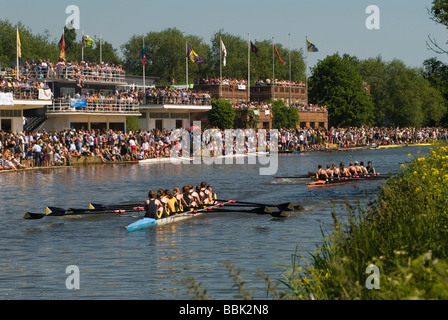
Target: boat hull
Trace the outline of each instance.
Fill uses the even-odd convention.
[[[194,210],[187,212],[174,215],[161,219],[143,218],[125,227],[128,232],[145,229],[153,227],[166,225],[169,224],[174,223],[188,219],[199,216],[210,210],[201,209],[197,210]]]

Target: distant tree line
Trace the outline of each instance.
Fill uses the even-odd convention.
[[[310,103],[328,106],[330,126],[423,126],[448,125],[448,65],[435,58],[427,59],[420,68],[409,68],[401,60],[384,61],[381,56],[364,60],[345,54],[336,53],[321,60],[311,69],[311,76],[308,80],[308,95]],[[186,42],[204,61],[200,63],[188,62],[190,83],[195,79],[219,77],[220,69],[220,40],[224,42],[228,54],[226,66],[222,68],[223,76],[238,79],[247,79],[248,40],[242,37],[230,34],[220,30],[213,35],[209,45],[201,37],[186,34],[175,28],[169,28],[162,31],[133,36],[120,47],[122,55],[107,41],[102,42],[103,61],[115,64],[121,64],[128,74],[142,75],[142,48],[144,39],[146,50],[146,74],[160,78],[159,84],[166,85],[173,81],[177,84],[185,84],[186,76]],[[14,67],[16,58],[16,27],[19,28],[22,46],[22,62],[29,59],[48,59],[52,61],[58,61],[60,49],[60,38],[51,40],[48,30],[41,34],[33,34],[31,30],[20,23],[13,25],[7,20],[0,20],[0,67]],[[253,41],[258,49],[258,58],[251,52],[251,81],[272,79],[273,61],[275,65],[275,79],[289,79],[289,57],[291,61],[291,80],[296,81],[305,81],[305,67],[303,50],[291,50],[276,42],[279,53],[286,64],[282,64],[275,55],[273,60],[272,40]],[[66,61],[81,61],[81,43],[75,30],[65,29]],[[448,27],[448,0],[433,0],[433,5],[428,11],[432,20]],[[291,118],[281,104],[273,104],[275,128],[299,120]],[[84,61],[99,62],[99,37],[94,37],[94,47],[84,49]],[[251,111],[241,110],[236,113],[237,122],[239,118],[248,119],[248,126],[253,126],[255,117]],[[428,47],[438,54],[448,54],[436,40],[429,37]],[[225,111],[231,119],[234,115]],[[214,105],[221,104],[215,100]]]

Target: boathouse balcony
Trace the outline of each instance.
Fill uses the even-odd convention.
[[[139,104],[137,101],[110,99],[55,99],[52,104],[47,107],[46,111],[47,115],[89,114],[106,115],[142,116],[141,115],[138,108]]]
[[[28,79],[55,81],[64,81],[75,82],[80,84],[85,83],[108,83],[118,85],[126,85],[126,72],[117,67],[113,66],[87,67],[69,63],[59,63],[55,65],[50,64],[47,68],[38,67],[31,67],[21,68],[21,75]]]

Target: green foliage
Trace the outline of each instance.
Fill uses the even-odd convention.
[[[250,109],[246,106],[239,108],[235,110],[235,120],[234,127],[237,128],[243,129],[250,128],[256,128],[256,127],[258,123],[259,116],[255,115],[255,114],[254,110]]]
[[[291,128],[295,128],[300,121],[297,108],[291,107],[287,107],[282,100],[272,101],[272,111],[273,115],[272,126],[274,129]]]
[[[60,36],[57,40],[50,41],[50,36],[48,30],[41,34],[33,34],[31,30],[20,23],[14,26],[7,20],[0,20],[0,64],[5,67],[16,67],[16,27],[18,27],[21,42],[22,56],[19,61],[22,66],[24,61],[31,59],[37,60],[44,59],[54,62],[58,62],[61,46],[62,28]],[[80,61],[82,56],[81,49],[81,41],[77,39],[77,34],[75,29],[67,29],[65,26],[64,31],[65,37],[66,61]],[[113,64],[120,64],[121,60],[118,55],[117,52],[109,42],[104,41],[102,47],[103,61]],[[99,62],[100,53],[99,39],[94,36],[94,44],[92,48],[85,48],[84,55],[86,61],[95,62]]]
[[[356,66],[365,82],[370,86],[370,92],[375,108],[376,119],[375,124],[381,126],[412,126],[417,127],[431,125],[438,125],[443,117],[446,113],[446,107],[442,96],[438,90],[423,76],[420,70],[410,68],[404,65],[404,63],[398,60],[387,62],[383,61],[380,56],[378,57],[356,62]]]
[[[309,98],[311,103],[322,105],[326,105],[329,113],[329,125],[342,127],[355,126],[370,125],[374,123],[374,107],[372,101],[364,89],[362,77],[354,65],[337,54],[332,55],[323,60],[319,61],[313,69],[313,74],[309,81]]]
[[[433,0],[432,5],[432,6],[429,10],[431,17],[432,20],[445,26],[448,27],[448,2],[445,0]]]
[[[208,46],[203,43],[202,39],[196,36],[189,35],[185,35],[179,30],[175,28],[170,28],[159,32],[150,32],[144,35],[147,58],[146,73],[155,76],[160,77],[160,84],[164,85],[169,84],[173,78],[176,84],[185,84],[186,78],[186,47],[187,41],[190,46],[200,57],[205,60],[201,63],[194,63],[189,60],[189,82],[192,83],[194,78],[200,77],[204,72],[204,68],[208,68],[208,63],[209,50]],[[122,45],[122,49],[124,56],[124,66],[128,73],[138,75],[142,74],[141,54],[143,43],[143,36],[138,36],[134,35],[128,42]]]
[[[210,126],[217,127],[222,130],[228,129],[232,129],[234,125],[235,117],[235,109],[229,101],[224,99],[219,99],[211,98],[212,109],[207,113]]]
[[[160,78],[160,83],[164,85],[170,83],[173,78],[177,84],[185,84],[186,76],[186,41],[197,54],[205,60],[201,63],[188,62],[189,82],[192,83],[194,79],[213,77],[220,77],[220,38],[224,43],[228,53],[226,66],[222,69],[224,77],[247,79],[248,61],[248,42],[244,38],[226,33],[222,30],[215,33],[212,37],[210,46],[199,37],[192,35],[187,35],[175,28],[171,28],[158,32],[150,32],[144,35],[147,54],[152,63],[148,63],[146,73]],[[251,78],[253,82],[259,79],[272,78],[272,43],[269,39],[261,42],[256,42],[260,55],[257,59],[251,52]],[[121,46],[124,57],[124,66],[128,73],[138,75],[142,74],[141,57],[143,35],[134,35],[129,41]],[[305,65],[302,51],[291,50],[292,80],[305,80]],[[275,56],[276,70],[276,79],[289,79],[289,65],[282,65]],[[278,49],[284,61],[288,62],[289,50],[285,49],[281,44],[277,44]]]
[[[311,257],[311,262],[303,267],[305,258],[295,255],[294,262],[284,276],[284,283],[288,289],[288,299],[434,299],[448,299],[448,195],[445,191],[448,186],[448,148],[444,146],[435,146],[428,156],[413,159],[396,178],[390,179],[378,195],[375,202],[367,206],[359,204],[355,206],[348,204],[346,222],[342,225],[334,214],[336,228],[325,240],[323,245]],[[365,287],[368,276],[366,269],[371,263],[379,268],[379,289],[370,290]]]
[[[16,59],[17,51],[16,47],[17,35],[16,26],[19,30],[19,34],[21,42],[21,48],[22,56],[20,60],[21,65],[25,60],[32,59],[44,59],[57,60],[59,53],[56,44],[51,42],[49,39],[49,33],[47,30],[42,34],[33,35],[31,30],[20,23],[14,26],[7,20],[0,20],[0,63],[2,67],[16,67]]]
[[[141,129],[140,126],[139,122],[139,118],[136,116],[127,116],[126,119],[126,128],[127,132],[132,131],[136,131]]]

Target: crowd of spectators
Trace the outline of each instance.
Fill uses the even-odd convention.
[[[446,142],[448,139],[448,129],[431,127],[423,128],[395,128],[373,127],[364,127],[356,128],[332,128],[328,129],[322,128],[315,129],[311,128],[289,129],[285,129],[281,130],[281,137],[279,143],[281,150],[296,150],[300,151],[313,150],[326,150],[332,147],[341,149],[359,147],[376,147],[384,145],[396,145],[426,143],[442,140]]]
[[[234,108],[238,108],[237,109],[246,107],[253,110],[271,110],[272,108],[272,103],[268,102],[255,102],[253,101],[248,104],[246,102],[236,103],[234,104]],[[299,103],[289,106],[295,108],[296,108],[300,111],[313,112],[318,112],[327,111],[327,110],[326,106],[322,106],[310,104],[311,105],[297,104]]]
[[[211,96],[209,92],[205,91],[194,92],[188,89],[182,89],[165,87],[163,88],[150,88],[146,89],[145,96],[145,100],[146,104],[164,104],[187,105],[211,105]]]
[[[136,161],[166,157],[170,156],[172,147],[171,136],[172,130],[154,130],[148,131],[133,131],[126,133],[120,131],[106,130],[67,130],[50,132],[42,131],[35,132],[11,133],[0,131],[0,170],[15,170],[24,168],[62,166],[70,165],[74,158],[97,156],[105,163],[111,163],[127,161]],[[324,150],[329,148],[331,144],[335,144],[338,148],[346,148],[364,146],[377,146],[382,145],[423,143],[441,140],[446,142],[448,138],[448,129],[436,128],[384,128],[373,127],[369,128],[334,128],[328,129],[320,128],[316,129],[310,128],[284,129],[279,130],[279,151],[291,151]],[[222,134],[223,140],[226,135]]]
[[[36,79],[32,79],[25,77],[21,77],[17,79],[13,77],[1,76],[0,79],[0,92],[5,92],[3,93],[11,92],[14,94],[14,98],[22,100],[37,99],[38,97],[38,89],[50,89],[46,81],[47,80]]]
[[[120,83],[125,82],[125,72],[120,65],[117,65],[105,63],[99,63],[84,61],[70,61],[68,62],[61,60],[55,63],[45,59],[37,60],[32,59],[30,60],[26,60],[22,69],[23,75],[30,79],[45,79],[49,78],[64,79],[75,79],[78,81],[78,85],[83,86],[84,81],[96,81],[115,82]]]
[[[272,85],[284,87],[291,87],[289,86],[296,87],[301,87],[305,88],[306,86],[305,82],[299,81],[294,81],[284,80],[274,79],[274,81],[270,80],[272,79],[268,79],[262,80],[264,79],[260,79],[255,82],[255,86],[270,86]]]

